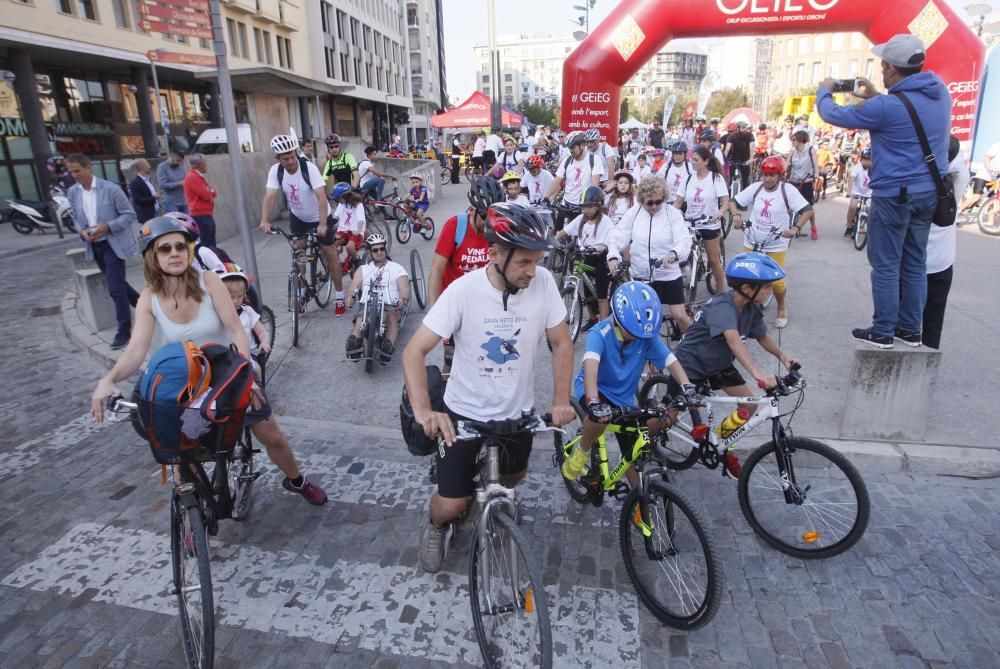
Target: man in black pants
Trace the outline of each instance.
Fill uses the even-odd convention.
[[[453,139],[452,143],[451,162],[451,179],[450,183],[455,184],[460,183],[459,178],[459,172],[460,158],[462,151],[461,136],[456,134]]]

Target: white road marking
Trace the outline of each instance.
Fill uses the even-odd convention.
[[[77,448],[94,434],[106,428],[107,423],[96,423],[88,413],[65,424],[50,432],[21,444],[4,453],[0,461],[0,480],[29,470],[44,461],[51,461],[57,453],[69,448]]]
[[[211,540],[213,590],[219,624],[313,639],[330,644],[357,637],[359,646],[373,651],[479,665],[482,661],[472,628],[466,577],[448,573],[428,575],[418,569],[341,561],[328,568],[317,565],[315,557],[289,552],[273,552]],[[24,564],[1,581],[6,586],[75,596],[90,588],[97,589],[96,601],[176,616],[176,604],[170,592],[169,538],[152,532],[83,523],[74,527],[31,562]],[[569,655],[556,662],[558,667],[640,667],[637,601],[634,595],[580,586],[563,589],[569,594],[559,597],[555,585],[548,591],[555,649],[565,649]]]

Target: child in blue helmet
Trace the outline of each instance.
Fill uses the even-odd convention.
[[[693,400],[695,390],[681,365],[658,335],[662,317],[660,299],[652,287],[637,281],[630,281],[617,287],[611,301],[611,315],[598,323],[587,334],[583,364],[574,381],[573,395],[587,414],[583,421],[583,434],[579,444],[562,464],[563,476],[571,480],[578,478],[589,461],[592,445],[604,431],[612,416],[612,406],[631,407],[636,406],[636,394],[642,373],[648,361],[658,370],[666,368],[688,397]],[[623,453],[631,451],[635,438],[634,432],[620,432],[616,436]],[[631,468],[625,473],[629,484],[634,487],[637,483],[637,476]]]

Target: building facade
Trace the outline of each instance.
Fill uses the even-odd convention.
[[[522,102],[534,104],[558,105],[561,97],[563,63],[578,43],[571,38],[554,37],[546,33],[537,33],[533,35],[509,35],[497,37],[496,46],[498,52],[501,99],[502,103],[515,106]],[[487,96],[491,95],[490,66],[488,45],[478,45],[473,48],[476,65],[476,88]]]
[[[676,40],[669,43],[641,67],[630,79],[623,88],[623,95],[642,103],[671,92],[696,93],[708,69],[708,56],[706,50],[691,40]]]
[[[413,111],[409,131],[409,143],[426,144],[433,134],[430,124],[430,117],[447,107],[447,98],[444,55],[444,38],[442,8],[442,0],[406,0],[406,10],[409,48],[408,61],[412,84]]]
[[[877,74],[878,59],[871,51],[871,43],[862,33],[821,33],[817,34],[779,36],[773,38],[772,59],[772,80],[771,84],[772,98],[784,98],[806,87],[815,88],[826,76],[842,79],[864,76],[870,79]]]

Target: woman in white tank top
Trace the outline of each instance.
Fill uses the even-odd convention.
[[[130,341],[112,370],[100,380],[92,396],[92,414],[96,421],[102,421],[107,399],[118,392],[114,384],[129,377],[141,367],[148,354],[155,331],[161,333],[163,344],[192,340],[198,344],[212,342],[234,344],[239,352],[249,359],[249,341],[224,284],[215,272],[201,272],[192,265],[193,239],[180,223],[169,217],[157,217],[145,223],[142,229],[144,272],[147,284],[136,306],[135,323]],[[261,390],[255,383],[252,392],[252,410],[248,411],[246,420],[258,440],[264,444],[271,460],[286,475],[283,484],[286,489],[302,494],[311,504],[320,505],[326,503],[326,493],[302,476],[288,440],[280,429]]]

